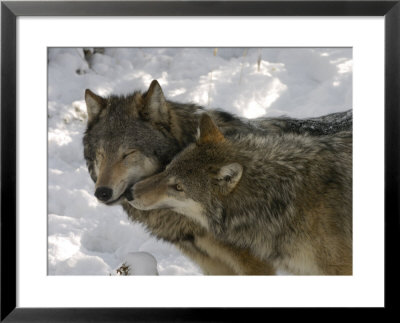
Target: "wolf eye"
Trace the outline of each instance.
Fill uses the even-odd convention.
[[[176,190],[179,191],[183,191],[183,188],[181,184],[176,184],[175,187]]]
[[[137,151],[135,150],[131,150],[133,151],[129,151],[128,153],[123,154],[122,159],[124,159],[130,155],[131,155]]]

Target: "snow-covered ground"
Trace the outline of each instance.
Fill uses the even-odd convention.
[[[118,94],[127,94],[137,89],[146,90],[153,79],[157,79],[161,85],[167,98],[175,101],[192,102],[211,108],[220,108],[248,118],[283,115],[295,117],[312,117],[352,109],[352,52],[350,48],[217,48],[107,48],[103,54],[95,54],[87,61],[82,48],[49,48],[48,63],[48,275],[114,275],[122,263],[131,264],[134,274],[186,275],[201,275],[200,269],[170,244],[159,241],[149,235],[140,224],[131,223],[119,206],[110,207],[98,203],[94,195],[94,184],[88,174],[83,156],[82,138],[86,124],[86,107],[84,101],[84,92],[87,87],[99,95]]]

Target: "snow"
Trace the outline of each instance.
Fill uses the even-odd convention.
[[[125,261],[121,264],[117,270],[117,274],[122,275],[158,275],[157,265],[157,261],[154,256],[149,253],[145,252],[131,252],[126,256]]]
[[[104,54],[96,53],[86,59],[83,48],[50,48],[48,56],[48,275],[118,275],[117,269],[125,262],[131,269],[129,275],[202,275],[200,269],[173,246],[149,235],[142,225],[130,222],[120,206],[102,206],[94,196],[94,185],[88,173],[83,156],[82,138],[86,125],[86,106],[84,100],[84,92],[87,87],[99,95],[131,93],[135,90],[146,90],[153,79],[158,79],[168,100],[182,102],[193,102],[209,108],[220,108],[248,118],[268,116],[314,117],[334,112],[344,111],[352,108],[352,52],[350,48],[166,48],[106,48]]]

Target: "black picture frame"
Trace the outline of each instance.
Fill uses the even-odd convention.
[[[399,209],[400,147],[399,143],[400,107],[400,0],[392,1],[381,0],[379,1],[188,1],[132,1],[68,2],[46,1],[41,2],[5,1],[1,3],[1,296],[1,321],[10,322],[85,322],[89,321],[104,322],[150,321],[159,322],[213,321],[213,322],[241,320],[242,315],[256,320],[257,315],[266,315],[265,311],[283,311],[278,309],[208,308],[39,308],[16,308],[17,291],[16,274],[16,184],[16,136],[17,132],[16,117],[16,19],[20,16],[384,16],[385,23],[385,205],[385,312],[396,309],[396,298],[399,275],[396,269],[399,241]],[[307,309],[302,310],[298,309],[299,313],[309,316]],[[376,309],[376,314],[381,319],[382,309]],[[337,315],[335,310],[327,309],[333,317]],[[368,316],[372,318],[372,312],[368,310]]]

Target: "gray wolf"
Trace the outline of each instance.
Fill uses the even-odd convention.
[[[230,244],[221,243],[195,221],[175,212],[165,209],[150,211],[137,210],[128,203],[126,198],[130,193],[130,187],[138,181],[163,170],[173,157],[189,144],[195,141],[199,118],[204,109],[198,105],[178,103],[166,100],[158,81],[153,81],[146,92],[136,91],[127,96],[111,96],[103,98],[86,89],[85,98],[88,116],[87,128],[83,138],[84,154],[89,172],[95,184],[95,195],[99,201],[108,205],[121,204],[131,220],[144,224],[148,231],[158,238],[172,243],[199,265],[205,274],[268,274],[273,272],[270,266],[251,255],[248,250],[234,247]],[[210,110],[209,112],[226,137],[241,133],[258,133],[269,134],[285,132],[307,133],[312,129],[324,129],[327,123],[324,119],[317,119],[308,124],[301,120],[285,118],[248,120],[239,118],[224,111]],[[345,123],[339,122],[343,126],[351,129],[351,112],[346,112]],[[338,131],[335,127],[332,131]]]
[[[314,137],[304,135],[284,134],[277,136],[260,136],[252,134],[240,134],[232,138],[226,138],[207,114],[203,114],[199,127],[200,131],[199,138],[174,158],[164,171],[135,184],[133,188],[131,205],[140,210],[169,209],[184,215],[195,221],[223,242],[247,249],[276,268],[296,274],[329,275],[352,275],[352,132],[341,132],[334,135]]]

